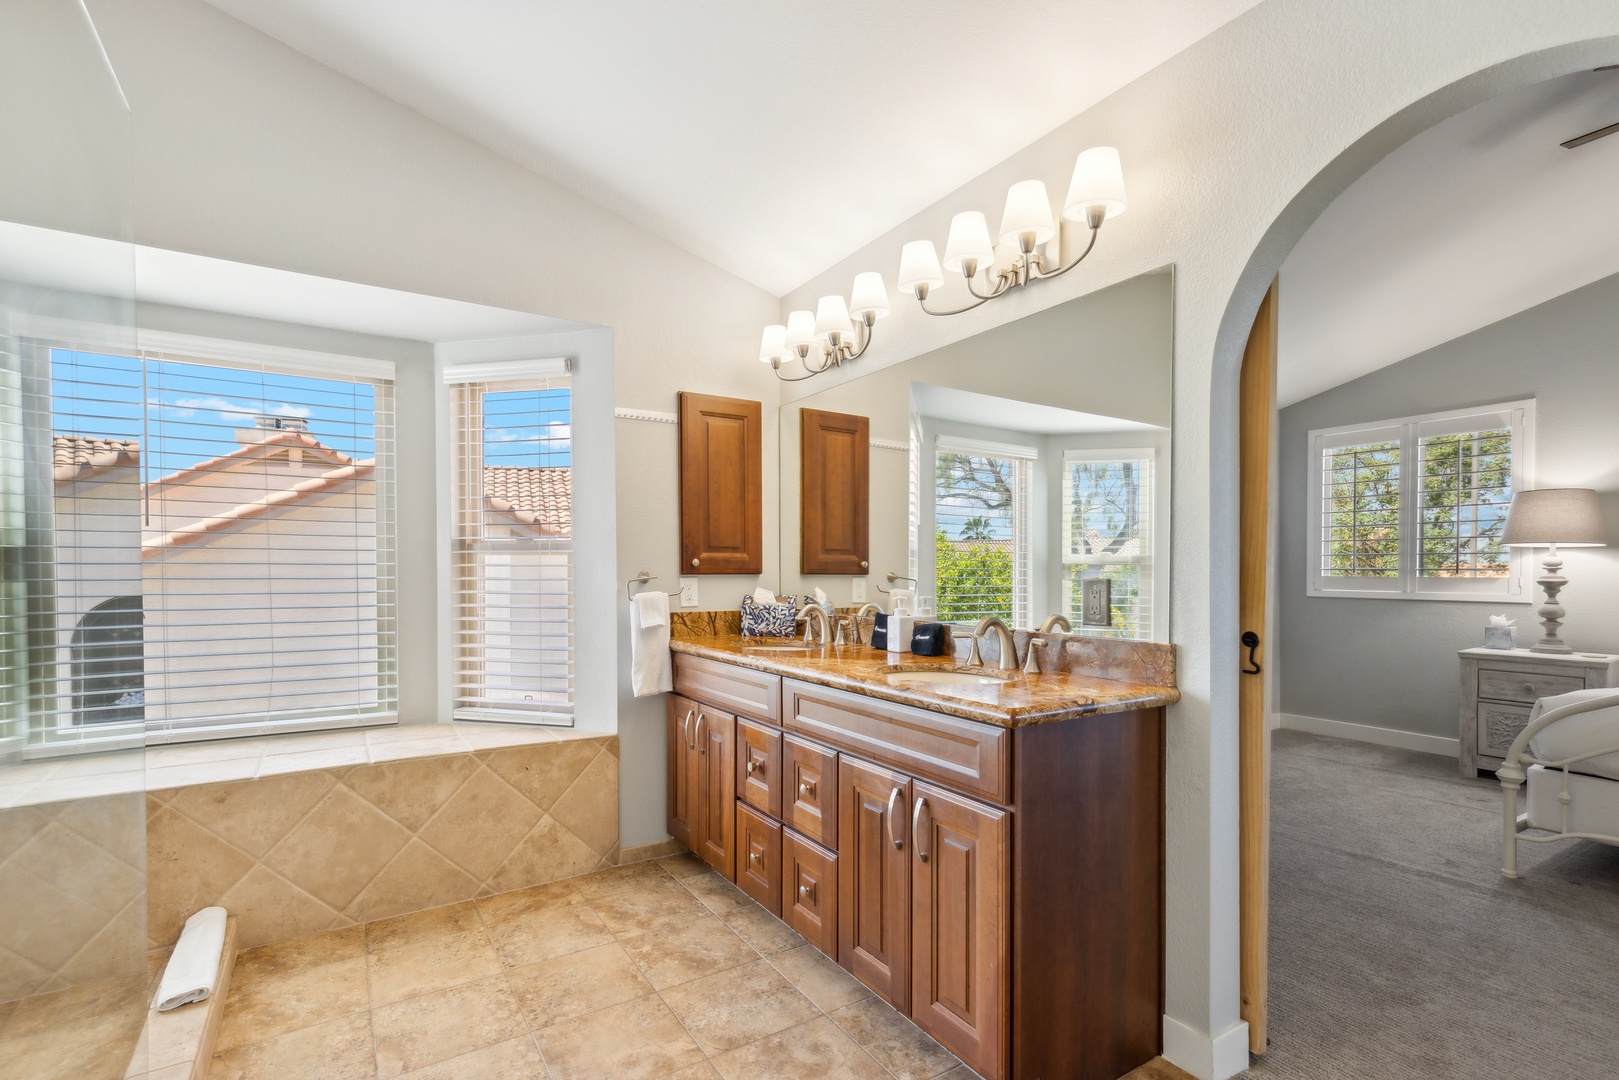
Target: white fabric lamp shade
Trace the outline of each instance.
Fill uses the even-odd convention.
[[[1510,547],[1554,546],[1563,547],[1592,547],[1606,544],[1596,492],[1592,489],[1555,488],[1521,491],[1513,494],[1502,538],[1503,545]]]
[[[799,346],[816,344],[815,333],[815,315],[806,309],[790,312],[786,326],[785,339],[787,347],[791,350],[796,350]]]
[[[886,316],[890,311],[889,300],[881,274],[875,271],[866,271],[855,276],[851,294],[850,306],[854,315],[863,318],[869,313],[874,320]]]
[[[1100,206],[1104,207],[1104,219],[1110,219],[1124,213],[1127,206],[1121,162],[1117,149],[1112,147],[1094,147],[1083,152],[1078,156],[1063,210],[1063,216],[1072,220],[1085,221],[1088,207]]]
[[[1044,244],[1057,234],[1049,198],[1044,182],[1037,180],[1025,180],[1012,185],[1008,192],[999,235],[1001,241],[1017,246],[1018,237],[1027,233],[1034,233],[1034,247]]]
[[[976,266],[981,268],[990,265],[994,258],[994,246],[987,227],[987,221],[983,213],[978,211],[967,211],[958,214],[953,218],[947,240],[943,266],[947,272],[963,272],[963,262],[976,259]]]
[[[846,303],[841,295],[829,295],[821,297],[818,303],[814,330],[817,335],[824,336],[835,333],[843,335],[852,335],[854,329]]]
[[[920,285],[931,289],[943,286],[944,279],[936,249],[932,241],[920,240],[906,243],[902,251],[897,283],[900,288],[912,292]]]
[[[779,324],[765,326],[762,336],[759,359],[765,363],[788,359],[790,352],[786,343],[786,326]]]

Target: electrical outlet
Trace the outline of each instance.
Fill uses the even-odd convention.
[[[1103,578],[1082,579],[1082,603],[1081,624],[1087,626],[1110,627],[1112,623],[1111,598],[1111,580]]]
[[[852,581],[851,597],[854,602],[865,602],[867,599],[867,583],[865,577],[854,577]]]
[[[680,588],[680,607],[685,608],[694,608],[699,606],[699,596],[698,583],[696,579],[682,576],[679,580]]]

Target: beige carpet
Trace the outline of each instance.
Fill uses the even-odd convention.
[[[1279,730],[1274,739],[1270,1050],[1247,1073],[1254,1080],[1369,1078],[1619,1077],[1619,848],[1583,841],[1520,846],[1520,881],[1500,876],[1500,789],[1493,780],[1462,780],[1452,759]]]

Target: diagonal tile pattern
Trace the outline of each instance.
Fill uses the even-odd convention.
[[[617,737],[559,733],[542,741],[516,746],[468,747],[464,735],[442,754],[282,773],[151,791],[147,797],[148,942],[153,948],[173,942],[188,914],[219,902],[238,916],[243,949],[582,875],[617,862]],[[62,956],[36,957],[0,936],[0,947],[48,971],[66,961]],[[100,880],[117,881],[116,868],[104,868]],[[88,865],[101,866],[92,852],[81,852]],[[0,971],[6,970],[7,953],[0,952]]]

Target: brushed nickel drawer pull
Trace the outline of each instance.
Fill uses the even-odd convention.
[[[801,885],[798,888],[798,895],[800,900],[813,904],[814,900],[814,887],[810,885]]]
[[[746,771],[750,775],[757,771],[763,771],[763,763],[755,759],[750,758],[746,764]]]
[[[759,865],[761,861],[761,855],[757,852],[751,852],[748,856],[748,860],[751,865]]]
[[[800,798],[813,799],[816,793],[816,783],[805,781],[801,781],[798,786]]]
[[[920,823],[923,810],[926,804],[925,796],[918,796],[912,815],[912,830],[917,857],[921,862],[926,863],[930,857],[923,848],[921,842],[922,831]]]
[[[903,848],[903,838],[895,836],[894,823],[896,803],[901,793],[901,787],[895,786],[892,791],[888,801],[886,814],[888,835],[895,849],[899,850]]]

